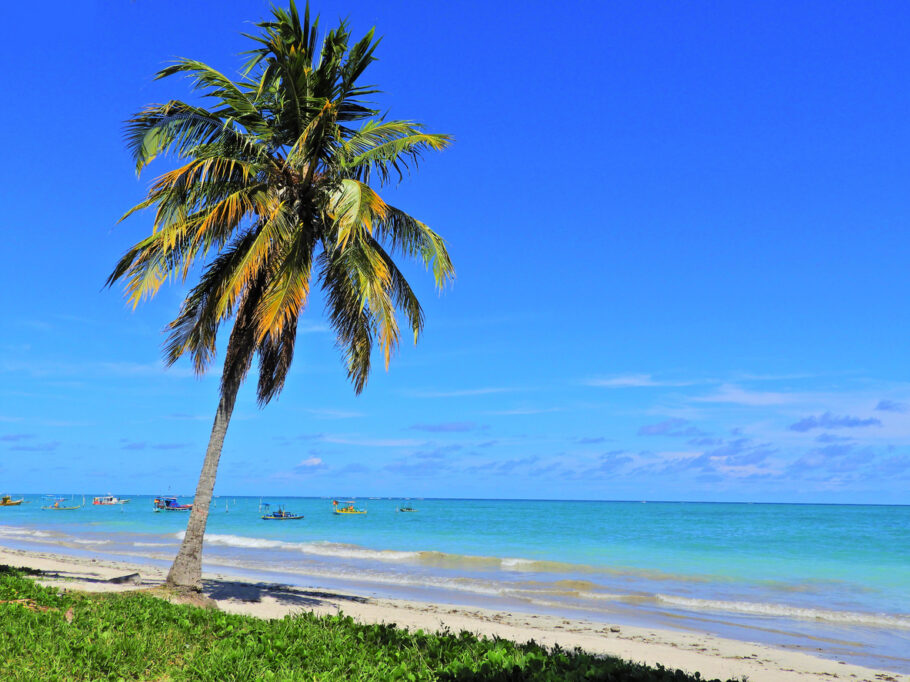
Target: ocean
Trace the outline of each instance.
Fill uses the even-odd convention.
[[[423,499],[357,499],[367,515],[334,516],[330,499],[220,496],[212,502],[204,560],[207,569],[275,582],[350,589],[372,595],[560,615],[601,622],[707,632],[726,637],[769,644],[887,670],[910,673],[910,506],[894,506]],[[134,496],[127,505],[94,507],[88,494],[86,507],[75,511],[43,511],[40,496],[26,496],[27,505],[0,508],[0,544],[10,547],[168,564],[175,554],[188,517],[186,512],[153,512],[150,496]],[[300,521],[264,521],[259,516],[261,501],[306,515]],[[416,507],[417,513],[399,513],[398,506]]]

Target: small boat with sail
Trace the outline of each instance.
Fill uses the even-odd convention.
[[[333,510],[335,515],[365,515],[368,511],[364,509],[359,509],[355,507],[355,501],[351,500],[339,503],[337,500],[333,500]]]
[[[270,506],[268,503],[264,503],[260,505],[260,512],[267,512],[260,517],[264,520],[296,520],[303,519],[304,515],[300,514],[296,514],[286,511],[283,505],[279,505],[276,511],[270,511]]]
[[[165,496],[155,497],[153,502],[154,510],[155,512],[166,511],[191,511],[193,506],[192,504],[180,504],[177,497]]]

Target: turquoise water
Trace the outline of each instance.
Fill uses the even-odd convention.
[[[874,506],[465,500],[357,500],[369,513],[352,517],[333,516],[330,499],[272,498],[265,500],[306,516],[302,521],[263,521],[258,517],[259,498],[220,497],[212,503],[205,559],[210,568],[320,585],[350,585],[382,595],[485,605],[497,608],[567,614],[586,619],[701,630],[793,648],[899,671],[910,671],[910,507]],[[86,507],[72,512],[42,511],[37,496],[28,496],[32,504],[0,509],[0,540],[6,544],[167,562],[175,553],[188,514],[177,512],[152,513],[151,497],[138,497],[122,507]],[[419,509],[415,514],[395,512],[403,503]]]

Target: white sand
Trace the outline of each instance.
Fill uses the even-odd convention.
[[[402,600],[367,598],[336,590],[322,590],[241,580],[207,572],[204,591],[222,610],[272,619],[303,611],[325,614],[344,613],[363,623],[393,623],[410,629],[466,631],[523,642],[531,640],[547,645],[557,644],[568,649],[579,647],[592,653],[617,656],[632,661],[701,673],[704,678],[747,678],[754,682],[833,679],[876,682],[910,682],[910,676],[897,674],[819,658],[807,654],[712,636],[630,626],[612,627],[586,621]],[[154,566],[70,557],[40,552],[0,549],[0,564],[32,568],[58,575],[42,578],[40,582],[69,590],[102,591],[134,590],[161,585],[166,573]],[[108,582],[126,576],[126,582]]]

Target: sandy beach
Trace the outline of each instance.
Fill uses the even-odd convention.
[[[818,658],[811,655],[707,635],[627,626],[612,626],[581,620],[570,620],[553,616],[524,614],[396,599],[376,599],[342,591],[247,581],[207,571],[204,592],[221,610],[270,619],[305,611],[328,615],[343,612],[363,623],[393,623],[409,629],[466,631],[523,642],[533,640],[541,644],[583,649],[593,653],[616,656],[626,660],[702,673],[702,677],[726,679],[732,678],[768,681],[834,679],[888,682],[910,682],[910,676]],[[0,548],[0,563],[47,572],[40,582],[67,590],[98,591],[123,591],[154,588],[162,584],[165,574],[161,568],[146,564],[73,557],[50,553]]]

